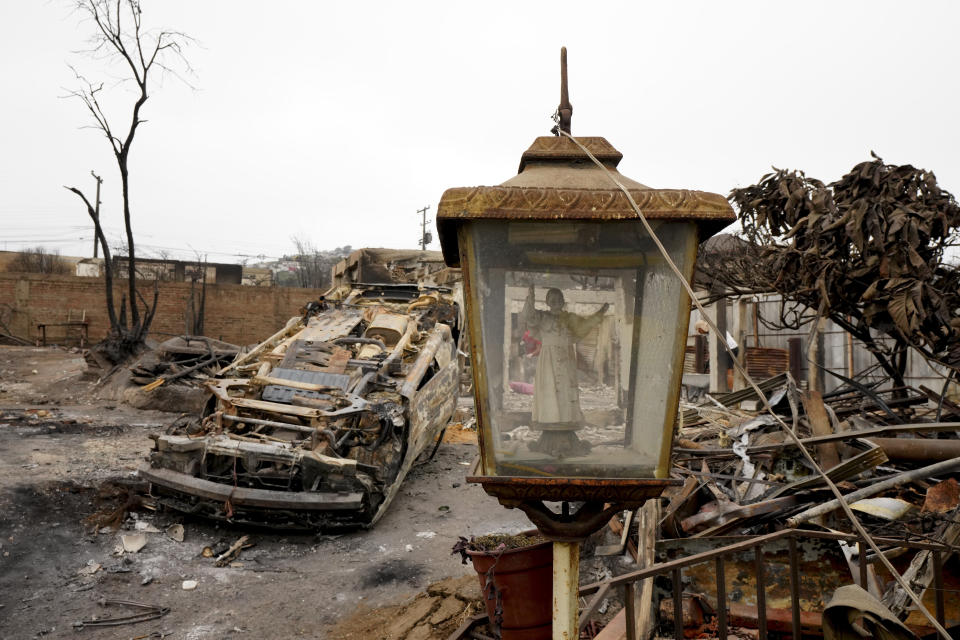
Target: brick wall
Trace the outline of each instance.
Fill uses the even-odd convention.
[[[0,318],[16,336],[32,339],[37,335],[37,323],[65,322],[69,310],[86,311],[91,341],[100,341],[109,330],[103,280],[96,278],[34,274],[0,273]],[[321,294],[320,290],[278,287],[272,288],[235,285],[213,284],[207,286],[204,326],[207,336],[242,345],[256,342],[276,332],[305,304]],[[160,340],[165,339],[164,333],[178,335],[185,333],[185,313],[191,284],[167,282],[159,285],[160,294],[156,316],[151,326],[151,337]],[[140,291],[148,300],[152,300],[152,283],[142,282]],[[124,279],[115,285],[115,298],[118,305],[121,293],[126,290],[127,283]],[[47,336],[63,336],[63,328],[50,328]]]

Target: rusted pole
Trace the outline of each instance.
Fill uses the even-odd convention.
[[[802,353],[801,338],[788,338],[789,368],[791,375],[798,384],[801,382],[802,376],[803,357]]]
[[[676,568],[672,572],[673,606],[674,632],[674,636],[675,640],[683,640],[684,636],[683,629],[682,590],[682,574],[680,568]]]
[[[99,216],[101,200],[100,195],[101,186],[102,182],[102,178],[96,174],[91,169],[91,175],[95,178],[97,185],[96,185],[95,208],[94,215],[99,223]],[[95,232],[93,242],[93,257],[98,259],[98,239]],[[109,268],[108,264],[105,268]]]
[[[765,574],[763,560],[763,554],[761,545],[754,546],[755,560],[756,586],[756,598],[758,614],[758,631],[760,640],[767,640],[768,634],[766,613]]]
[[[722,298],[710,306],[708,310],[718,330],[709,332],[707,336],[709,355],[710,381],[710,393],[730,391],[727,382],[727,370],[730,363],[730,358],[725,349],[727,328],[726,315],[726,302]]]
[[[935,592],[935,608],[937,621],[941,624],[945,624],[945,605],[944,592],[943,569],[943,559],[940,551],[934,551],[932,559],[933,563],[934,588]]]
[[[718,636],[721,640],[728,638],[727,605],[725,571],[725,564],[723,556],[719,555],[715,559],[716,575],[717,608]]]
[[[739,348],[736,358],[741,367],[734,367],[733,382],[733,390],[739,390],[746,387],[746,383],[742,371],[744,371],[746,366],[746,352],[747,318],[748,302],[742,298],[738,298],[734,301],[733,328],[732,335]]]
[[[553,617],[552,636],[553,640],[575,640],[579,637],[578,626],[579,548],[579,542],[565,542],[553,541]]]
[[[560,103],[557,109],[558,119],[557,128],[561,131],[571,135],[572,106],[569,100],[567,73],[567,54],[566,47],[561,47],[561,94]],[[561,135],[558,131],[557,135]]]
[[[793,640],[801,640],[800,586],[799,563],[797,544],[796,538],[792,535],[788,540],[790,575],[791,609],[791,628]]]

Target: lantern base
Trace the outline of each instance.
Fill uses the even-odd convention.
[[[543,536],[555,542],[576,542],[584,539],[604,526],[614,514],[626,509],[636,508],[640,505],[626,505],[618,503],[590,502],[583,503],[575,512],[571,513],[569,503],[563,502],[563,513],[557,513],[548,508],[542,501],[536,500],[515,501],[517,502],[499,500],[504,506],[518,508],[523,511]]]
[[[618,511],[638,508],[649,499],[657,497],[668,487],[683,484],[680,479],[624,478],[612,479],[472,476],[465,479],[469,482],[479,483],[489,495],[496,497],[504,507],[521,509],[547,538],[557,541],[569,541],[582,540],[601,527]],[[562,511],[558,513],[546,507],[545,502],[562,502]],[[584,502],[574,513],[570,507],[573,502]]]

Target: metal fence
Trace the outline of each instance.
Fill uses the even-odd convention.
[[[674,632],[676,640],[684,639],[682,605],[683,587],[681,577],[683,569],[706,563],[713,563],[717,590],[717,605],[716,610],[718,638],[728,638],[728,620],[725,572],[725,558],[735,554],[752,551],[754,555],[754,573],[756,584],[759,640],[766,640],[769,632],[765,599],[765,568],[763,548],[772,543],[786,540],[788,545],[791,605],[791,634],[793,639],[801,639],[800,580],[798,553],[798,541],[804,539],[821,539],[856,544],[858,549],[858,569],[857,584],[868,590],[868,564],[873,561],[867,557],[868,546],[864,540],[854,535],[806,530],[786,529],[773,533],[754,537],[713,550],[658,564],[609,579],[582,586],[580,596],[593,596],[580,615],[580,629],[584,628],[595,614],[606,596],[614,589],[622,588],[626,611],[627,640],[636,640],[637,621],[634,606],[637,583],[643,580],[668,575],[672,584]],[[933,578],[935,597],[935,618],[941,625],[945,625],[945,607],[942,562],[953,550],[950,546],[936,543],[910,542],[885,538],[873,538],[877,544],[902,549],[932,551]]]

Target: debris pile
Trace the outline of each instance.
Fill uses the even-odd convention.
[[[857,533],[821,475],[811,467],[773,413],[743,409],[760,404],[754,389],[707,396],[700,405],[682,404],[674,450],[674,472],[685,484],[665,491],[653,529],[647,528],[646,536],[656,535],[656,563],[668,562],[723,548],[735,541],[771,537],[772,543],[756,554],[752,547],[725,555],[726,617],[731,626],[756,628],[760,620],[790,632],[792,601],[798,601],[803,631],[820,635],[821,615],[835,589],[855,582],[917,632],[934,630],[867,546],[839,535]],[[960,540],[960,422],[944,422],[942,418],[960,420],[956,405],[928,389],[905,387],[884,390],[849,379],[838,389],[826,394],[799,389],[786,373],[759,383],[777,417],[791,427],[841,493],[866,530],[931,612],[939,608],[947,622],[960,625],[960,601],[943,595],[960,586],[960,566],[950,552]],[[672,634],[672,612],[682,608],[686,637],[716,631],[717,571],[712,561],[682,570],[683,606],[674,608],[671,579],[658,582],[662,625]],[[635,556],[644,545],[644,526],[625,545]],[[793,530],[800,534],[788,549],[787,539],[774,536]],[[799,570],[799,585],[791,586],[791,561]],[[756,580],[757,567],[764,566],[765,583]],[[610,527],[619,533],[622,525],[618,519]]]
[[[938,495],[957,482],[948,476],[960,469],[960,423],[936,421],[937,407],[927,407],[930,393],[906,387],[881,391],[852,381],[829,394],[799,390],[786,373],[760,383],[775,413],[795,431],[829,477],[847,496],[846,501],[860,513],[872,534],[929,540],[929,533],[959,505],[940,502],[935,510],[928,504],[928,495]],[[666,537],[704,537],[733,534],[756,535],[811,522],[845,532],[853,532],[821,476],[812,469],[773,415],[737,408],[758,398],[752,388],[711,397],[701,406],[685,406],[675,450],[675,472],[686,481],[680,489],[669,491],[663,526]],[[945,413],[955,417],[950,402]]]
[[[222,365],[229,363],[240,353],[241,347],[203,336],[178,336],[165,341],[155,349],[146,353],[131,366],[132,382],[143,387],[143,391],[147,392],[165,384],[175,384],[198,387],[217,372]]]

